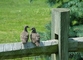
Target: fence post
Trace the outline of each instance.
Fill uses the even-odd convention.
[[[68,60],[68,38],[69,24],[69,9],[63,8],[55,8],[57,9],[53,9],[52,12],[52,21],[51,25],[52,23],[51,30],[51,38],[54,39],[54,38],[58,40],[59,40],[58,49],[58,54],[56,54],[56,59],[57,60]],[[55,59],[51,59],[54,60],[55,60]],[[58,58],[59,58],[60,59],[58,59]]]

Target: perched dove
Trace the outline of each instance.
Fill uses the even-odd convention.
[[[31,42],[35,44],[37,46],[41,45],[40,44],[40,35],[37,33],[35,28],[34,27],[30,30],[32,30],[30,37],[31,38]]]
[[[20,38],[23,44],[27,43],[27,42],[29,38],[29,34],[27,28],[30,28],[27,26],[25,26],[23,31],[20,36]]]

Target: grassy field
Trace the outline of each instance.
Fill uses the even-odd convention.
[[[39,0],[33,0],[30,4],[30,0],[0,0],[0,43],[7,43],[16,42],[20,41],[20,34],[22,31],[25,25],[27,25],[31,27],[36,27],[37,31],[40,32],[45,32],[46,30],[45,25],[51,21],[51,12],[52,8],[58,7],[56,6],[61,4],[57,4],[52,7],[48,6],[50,5],[46,3],[46,0],[41,0],[43,1]],[[31,32],[30,30],[29,28],[29,32]]]
[[[51,9],[50,7],[47,3],[46,5],[46,0],[41,0],[43,1],[39,0],[35,0],[31,3],[30,4],[29,0],[0,0],[0,43],[6,43],[19,42],[20,40],[20,34],[22,31],[25,25],[27,25],[31,27],[36,27],[38,32],[45,32],[46,29],[45,26],[49,21],[50,23],[51,17],[51,11],[52,7]],[[28,60],[26,59],[30,60],[34,59],[34,57],[30,57],[28,58],[27,56],[26,58],[22,58],[22,60]],[[18,59],[7,59],[10,60],[21,60],[21,58],[16,58]],[[29,33],[31,32],[29,28]],[[41,59],[39,58],[38,58],[39,60]]]
[[[29,25],[31,27],[36,27],[37,28],[37,32],[38,31],[44,32],[45,30],[45,26],[51,19],[51,11],[50,13],[51,9],[48,4],[47,5],[45,0],[39,1],[41,0],[35,0],[31,3],[30,4],[29,0],[0,0],[0,43],[5,43],[16,42],[20,41],[20,34],[22,31],[25,25]],[[29,31],[30,33],[30,28]]]

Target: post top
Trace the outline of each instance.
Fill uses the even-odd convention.
[[[62,12],[71,11],[67,8],[54,8],[51,10],[59,12]]]

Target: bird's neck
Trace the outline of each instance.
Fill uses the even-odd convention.
[[[24,31],[28,32],[26,27],[24,30]]]

